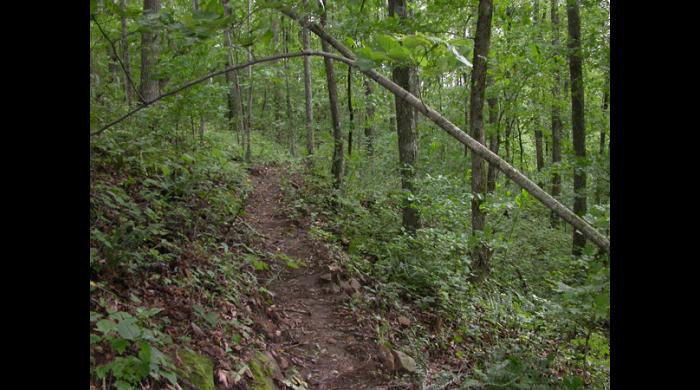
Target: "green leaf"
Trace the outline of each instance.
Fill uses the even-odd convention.
[[[136,319],[132,318],[128,318],[119,322],[120,323],[116,326],[120,336],[125,339],[133,341],[141,334],[141,330],[136,323]]]
[[[419,47],[431,48],[432,44],[429,40],[422,36],[414,35],[409,35],[404,37],[401,41],[406,48],[413,49]]]
[[[267,30],[264,34],[259,37],[259,40],[265,45],[267,45],[274,36],[274,34],[272,30],[270,29],[271,30]]]
[[[117,328],[117,326],[115,322],[111,320],[105,319],[98,321],[96,325],[96,329],[104,334],[108,334]]]
[[[389,57],[394,60],[403,62],[408,61],[410,61],[411,57],[411,54],[409,50],[404,47],[398,46],[390,49],[388,53]]]

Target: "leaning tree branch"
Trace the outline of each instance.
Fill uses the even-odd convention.
[[[112,40],[110,39],[97,21],[96,17],[93,14],[91,17],[106,40],[110,43],[113,53],[115,57],[119,63],[127,78],[131,87],[136,93],[142,104],[145,100],[138,89],[136,88],[134,83],[130,75],[117,52],[116,48]]]
[[[586,221],[577,215],[491,150],[468,135],[438,112],[426,105],[418,98],[379,73],[371,69],[360,69],[360,71],[408,103],[453,137],[494,166],[514,182],[526,190],[547,207],[573,226],[605,252],[610,253],[610,241]],[[283,13],[311,31],[331,45],[343,55],[353,61],[357,58],[349,49],[327,33],[322,27],[306,18],[300,16],[291,8],[281,5],[278,9]]]
[[[351,59],[335,54],[318,51],[303,51],[301,52],[282,54],[260,58],[249,62],[229,67],[219,71],[213,72],[193,81],[187,83],[169,92],[163,94],[150,101],[146,102],[96,131],[91,133],[90,136],[94,136],[101,133],[147,107],[166,97],[174,95],[186,89],[203,82],[209,79],[225,73],[261,63],[274,61],[279,59],[306,56],[317,56],[328,57],[351,65],[355,65],[355,61]]]

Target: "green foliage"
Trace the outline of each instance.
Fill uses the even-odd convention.
[[[95,374],[101,379],[111,374],[115,380],[117,389],[136,389],[138,384],[149,377],[158,380],[162,378],[167,379],[173,385],[177,383],[173,365],[169,358],[155,346],[167,346],[173,343],[169,336],[149,326],[149,318],[157,314],[161,309],[145,309],[139,308],[137,318],[126,312],[112,312],[105,318],[96,321],[94,328],[95,333],[91,333],[91,345],[103,345],[115,354],[115,358],[108,362],[95,368]],[[103,347],[97,346],[96,351],[105,352]],[[102,316],[94,315],[90,320],[96,320]]]

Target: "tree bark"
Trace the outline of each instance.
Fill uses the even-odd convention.
[[[558,0],[550,0],[551,21],[553,32],[552,45],[554,62],[555,60],[554,77],[552,91],[553,101],[551,109],[552,157],[552,184],[551,195],[556,198],[560,197],[561,189],[561,177],[558,170],[561,159],[561,141],[563,125],[561,116],[559,103],[561,99],[561,70],[558,65],[558,61],[560,53],[559,26],[559,21]],[[556,213],[552,212],[550,218],[552,227],[557,227],[559,224],[559,219]]]
[[[572,129],[573,145],[575,156],[573,185],[574,189],[574,203],[573,212],[582,217],[587,212],[586,191],[586,173],[583,167],[583,161],[586,157],[585,139],[584,92],[582,73],[582,53],[580,35],[580,23],[579,6],[577,0],[567,0],[568,31],[569,35],[568,40],[571,95],[572,117]],[[574,228],[573,235],[572,255],[580,255],[587,238],[579,231]]]
[[[492,0],[479,0],[478,16],[474,50],[470,97],[470,131],[472,138],[481,144],[485,143],[484,135],[483,112],[487,67],[486,59],[488,58],[491,32]],[[471,203],[472,219],[472,235],[483,235],[487,215],[480,208],[486,192],[487,182],[485,163],[482,157],[472,155],[471,164],[472,171],[471,178],[472,199]],[[484,240],[480,242],[473,252],[473,269],[477,278],[483,278],[489,273],[490,267],[489,260],[491,253]]]
[[[142,32],[141,35],[142,42],[141,47],[141,77],[140,90],[141,94],[146,101],[154,100],[159,94],[159,81],[152,76],[153,70],[157,62],[158,52],[158,46],[156,41],[157,35],[151,32]],[[160,0],[144,0],[143,5],[143,9],[144,15],[156,13],[160,12]]]
[[[334,177],[334,186],[337,190],[342,185],[344,164],[343,147],[343,139],[340,124],[338,104],[337,93],[337,88],[334,73],[333,60],[324,56],[324,62],[326,74],[332,125],[334,142],[334,151],[333,153],[331,171]],[[330,52],[331,48],[327,41],[321,40],[323,52]],[[326,17],[326,12],[324,8],[320,24],[325,25]]]
[[[412,106],[399,97],[395,96],[396,127],[398,135],[399,161],[402,189],[405,194],[402,217],[403,227],[410,233],[414,233],[420,226],[420,217],[417,209],[409,199],[412,193],[416,192],[415,181],[417,158],[417,139],[415,119],[415,111]],[[392,80],[397,84],[408,91],[415,91],[415,70],[407,66],[395,66],[392,70]],[[408,18],[407,0],[389,0],[388,12],[390,17],[397,15],[402,23]]]

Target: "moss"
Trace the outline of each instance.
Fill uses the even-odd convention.
[[[208,357],[198,354],[190,350],[182,350],[177,353],[182,362],[182,366],[178,367],[177,374],[188,381],[201,390],[214,390],[215,388],[214,382],[213,363]]]
[[[274,383],[273,378],[275,376],[278,369],[277,364],[266,354],[262,352],[258,352],[253,359],[248,363],[253,377],[253,381],[252,388],[256,390],[276,390],[277,388]]]

